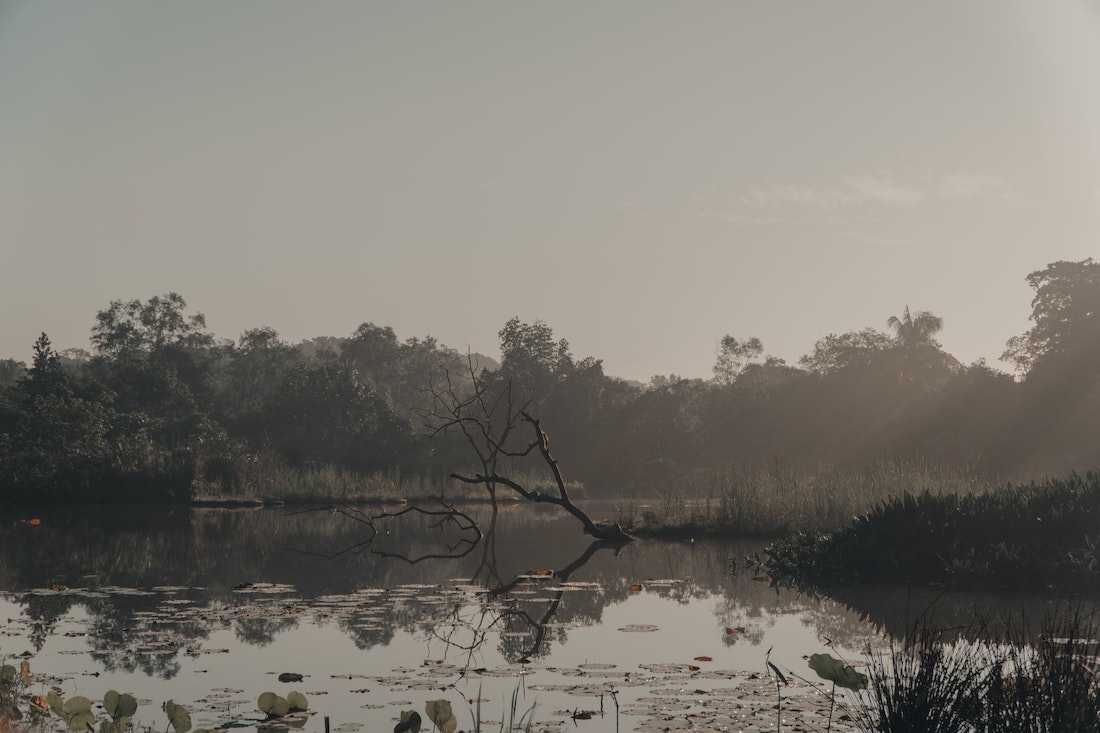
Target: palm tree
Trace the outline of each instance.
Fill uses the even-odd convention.
[[[907,304],[901,317],[891,316],[886,323],[894,332],[897,343],[904,347],[912,347],[922,345],[930,345],[938,348],[940,344],[933,337],[943,329],[943,319],[928,311],[919,311],[912,314]]]

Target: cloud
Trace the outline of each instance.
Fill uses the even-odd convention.
[[[943,177],[939,182],[937,192],[939,196],[949,199],[996,198],[1006,198],[1010,192],[1007,182],[1003,179],[986,174],[962,173],[954,173]]]
[[[785,205],[791,205],[829,210],[873,204],[896,206],[911,206],[923,200],[925,194],[918,189],[901,184],[889,178],[874,176],[856,176],[844,179],[840,184],[831,186],[810,186],[795,184],[777,184],[753,188],[739,197],[739,203],[750,208],[766,208]]]
[[[736,198],[741,209],[763,209],[785,207],[813,208],[827,211],[855,207],[911,207],[937,200],[953,200],[987,198],[1008,198],[1009,187],[1006,181],[995,176],[978,173],[952,173],[916,182],[905,182],[894,176],[884,175],[857,175],[846,177],[836,184],[821,186],[785,183],[753,187]]]

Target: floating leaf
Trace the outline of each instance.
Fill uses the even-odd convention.
[[[308,701],[305,695],[298,691],[292,691],[287,695],[286,700],[291,711],[304,711],[308,710]]]
[[[186,709],[179,705],[175,704],[172,700],[168,700],[164,705],[164,710],[170,722],[176,733],[186,733],[190,730],[192,725],[190,715]]]
[[[95,716],[88,710],[73,713],[65,716],[66,722],[70,730],[83,732],[95,724]]]
[[[132,695],[124,692],[119,699],[117,716],[112,716],[119,718],[130,718],[137,712],[138,705],[137,699]]]
[[[74,696],[63,703],[62,708],[63,714],[67,716],[82,712],[90,712],[91,708],[91,702],[88,698],[81,696]]]
[[[55,689],[50,689],[47,693],[45,700],[50,710],[59,717],[63,717],[64,713],[63,706],[63,698]]]
[[[257,698],[257,709],[266,714],[270,714],[270,711],[274,709],[275,700],[279,697],[273,692],[264,692]]]
[[[103,706],[105,711],[113,718],[117,718],[119,702],[121,695],[117,691],[112,689],[105,693],[103,699]]]
[[[457,721],[454,716],[450,702],[444,699],[428,701],[425,706],[426,713],[436,726],[443,733],[456,733],[458,725]]]
[[[618,628],[618,631],[623,632],[654,632],[659,630],[658,626],[651,624],[628,624],[628,625]]]
[[[110,690],[104,695],[103,702],[104,709],[111,717],[117,721],[123,718],[130,718],[135,714],[138,706],[137,700],[131,694],[121,694],[114,690]]]
[[[812,654],[809,659],[809,667],[820,677],[841,687],[855,691],[866,688],[868,683],[868,677],[861,673],[857,672],[849,665],[827,654]]]
[[[282,717],[286,715],[290,712],[290,706],[287,700],[272,692],[265,692],[260,695],[257,701],[257,708],[270,717]]]

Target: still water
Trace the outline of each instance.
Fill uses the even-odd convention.
[[[334,731],[391,731],[403,709],[424,713],[427,700],[449,699],[461,730],[470,730],[479,701],[483,729],[498,731],[515,715],[536,730],[775,730],[777,713],[785,730],[825,730],[829,699],[811,686],[805,656],[822,651],[857,662],[868,646],[879,648],[931,608],[943,624],[965,623],[977,609],[1029,607],[1037,618],[1045,599],[912,592],[904,588],[862,589],[827,598],[774,588],[745,568],[743,557],[761,548],[754,542],[680,543],[640,541],[618,548],[593,544],[567,516],[517,505],[503,509],[494,523],[485,509],[468,509],[485,531],[484,538],[433,517],[411,514],[379,523],[377,537],[356,518],[330,511],[131,508],[85,508],[39,514],[39,526],[7,516],[0,532],[0,653],[9,661],[28,657],[34,676],[29,692],[42,695],[50,685],[98,701],[109,688],[132,693],[142,702],[134,721],[164,731],[163,701],[171,699],[188,707],[195,727],[257,726],[256,698],[264,691],[306,693],[313,714],[291,722],[306,731],[322,731],[326,715]],[[769,660],[794,675],[777,712],[775,683],[764,673]],[[302,674],[301,682],[278,682],[279,673]],[[846,721],[833,721],[832,730],[846,730]]]

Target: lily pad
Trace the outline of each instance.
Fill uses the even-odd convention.
[[[868,676],[858,672],[841,660],[835,658],[830,655],[821,653],[811,655],[809,659],[809,666],[818,676],[827,681],[832,682],[840,687],[856,691],[866,688],[868,683]]]

